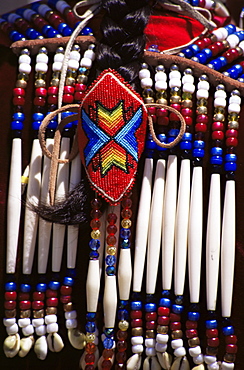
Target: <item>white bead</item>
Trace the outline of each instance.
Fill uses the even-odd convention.
[[[211,8],[213,5],[213,1],[211,0],[205,0],[205,8],[207,9],[211,9]]]
[[[156,339],[156,340],[158,343],[167,344],[169,338],[168,334],[157,334]]]
[[[239,113],[241,109],[240,105],[238,104],[232,103],[234,104],[229,104],[228,108],[228,112],[230,113],[234,112],[235,113]]]
[[[36,58],[36,62],[45,63],[47,64],[48,62],[48,56],[45,54],[43,53],[39,53],[41,54],[38,54]]]
[[[215,98],[214,103],[214,107],[226,107],[226,99],[222,98]]]
[[[243,53],[244,51],[244,41],[241,41],[238,46],[242,49]]]
[[[207,364],[207,368],[210,370],[219,370],[219,364],[216,362],[213,363],[208,365]]]
[[[75,50],[73,50],[70,52],[69,59],[75,60],[79,62],[80,58],[80,54],[79,51]]]
[[[198,90],[202,89],[205,90],[209,90],[210,87],[209,82],[204,80],[200,80],[197,85]]]
[[[41,4],[38,8],[38,12],[43,16],[41,17],[45,17],[46,12],[50,10],[50,7],[44,4]]]
[[[208,99],[209,95],[209,94],[208,90],[202,89],[198,90],[197,89],[196,95],[197,99],[199,99],[203,98]]]
[[[193,362],[198,365],[198,364],[202,364],[204,361],[204,357],[202,353],[197,356],[193,357]]]
[[[230,45],[230,48],[234,48],[239,44],[240,40],[238,36],[234,34],[232,34],[227,37],[227,41]]]
[[[38,72],[42,72],[46,73],[48,69],[48,65],[45,63],[37,62],[39,63],[36,63],[35,67],[35,71]]]
[[[36,327],[40,326],[44,324],[44,318],[34,318],[36,319],[32,319],[32,324],[35,328]]]
[[[177,357],[182,357],[186,355],[186,351],[184,347],[179,347],[175,349],[174,352],[174,356]]]
[[[224,360],[221,364],[221,370],[234,370],[234,363],[226,363]]]
[[[143,351],[143,345],[133,345],[132,348],[132,352],[135,353],[142,353]]]
[[[22,328],[27,326],[30,325],[31,321],[30,322],[30,318],[22,318],[18,320],[18,324],[20,328],[21,327]]]
[[[57,315],[53,314],[49,315],[46,315],[45,318],[45,324],[47,324],[56,323],[57,321]]]
[[[172,70],[174,71],[170,71],[169,76],[170,79],[177,78],[177,79],[181,79],[181,73],[177,70]]]
[[[29,325],[27,326],[22,328],[22,332],[24,336],[29,336],[33,334],[34,333],[34,329],[33,325]]]
[[[93,50],[89,49],[85,51],[83,57],[91,59],[93,62],[95,59],[95,52]]]
[[[64,54],[62,53],[58,53],[56,54],[55,54],[54,58],[54,62],[61,62],[62,63],[64,58]]]
[[[139,73],[139,78],[142,79],[146,78],[150,78],[150,71],[148,69],[144,68],[140,70]]]
[[[47,333],[53,333],[58,332],[58,324],[54,322],[53,323],[47,324],[46,330],[47,328]]]
[[[41,325],[35,328],[36,335],[37,334],[39,336],[45,335],[46,333],[46,327],[45,325]]]
[[[4,326],[5,326],[7,327],[12,325],[16,323],[16,318],[4,318],[3,321]]]
[[[167,350],[167,344],[160,343],[156,343],[156,344],[155,348],[157,352],[166,352]]]
[[[152,87],[153,83],[153,82],[151,78],[144,78],[142,79],[141,80],[141,87],[144,88],[148,88]]]
[[[69,329],[76,328],[77,326],[77,320],[75,319],[67,319],[66,322],[66,328]]]
[[[77,314],[76,310],[72,310],[74,311],[69,311],[65,312],[65,319],[73,319],[77,318]]]
[[[183,84],[188,83],[194,84],[194,77],[190,74],[185,74],[184,76],[183,74],[182,81]]]
[[[213,31],[212,33],[216,36],[218,41],[224,41],[222,40],[226,39],[225,34],[222,29],[223,28],[218,28],[220,29],[213,30]]]
[[[159,80],[155,82],[155,87],[156,91],[166,90],[167,88],[167,82],[165,81]]]
[[[216,360],[216,356],[205,355],[204,358],[204,360],[206,364],[210,364],[216,362],[217,358]]]
[[[196,347],[189,348],[189,353],[191,357],[195,357],[201,354],[201,348],[200,346],[196,346]]]
[[[178,78],[173,78],[169,80],[169,86],[170,88],[177,87],[179,87],[177,88],[181,87],[181,80]]]
[[[229,104],[233,104],[232,103],[240,105],[241,103],[241,97],[237,95],[232,95],[229,100]]]
[[[159,73],[158,71],[155,75],[155,81],[167,81],[167,76],[165,72],[161,71]]]
[[[183,346],[183,340],[179,338],[179,339],[172,340],[171,343],[171,347],[174,349],[178,348]]]
[[[91,68],[92,64],[92,60],[88,58],[82,58],[80,62],[80,66],[82,67],[89,68],[87,69]]]
[[[68,62],[68,66],[69,68],[77,70],[79,67],[79,62],[77,60],[69,59]]]
[[[156,355],[156,353],[155,349],[156,348],[150,347],[145,349],[147,350],[144,352],[146,352],[146,356],[151,357]]]
[[[193,94],[195,90],[195,85],[191,83],[185,83],[182,88],[183,92],[187,92]]]
[[[25,73],[30,74],[31,70],[31,68],[30,64],[25,63],[21,63],[19,66],[19,72],[21,73]]]
[[[143,344],[143,337],[141,336],[133,336],[135,337],[131,337],[131,343],[132,345],[136,345]]]
[[[145,341],[145,346],[148,347],[155,347],[156,342],[155,339],[151,338],[146,338]]]
[[[217,98],[222,98],[226,99],[227,95],[225,90],[216,90],[214,94],[214,97]]]
[[[26,54],[23,54],[19,56],[19,60],[18,61],[19,63],[23,63],[30,64],[31,62],[31,60],[30,56]]]
[[[18,333],[18,326],[15,322],[13,325],[9,326],[6,327],[6,330],[8,335],[12,335]]]
[[[52,66],[53,71],[56,72],[63,70],[62,69],[62,62],[54,62]]]
[[[56,8],[60,13],[64,13],[63,12],[67,7],[67,3],[65,1],[59,0],[56,4]]]

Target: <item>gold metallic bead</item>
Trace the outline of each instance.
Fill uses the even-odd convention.
[[[132,328],[131,333],[132,336],[143,336],[143,328],[141,327],[135,327],[137,328]]]
[[[50,83],[50,86],[54,86],[58,87],[59,85],[59,81],[61,81],[57,78],[53,78]]]
[[[207,106],[207,99],[203,98],[201,98],[197,100],[197,105],[200,106]]]
[[[224,114],[218,113],[216,114],[214,114],[213,119],[214,121],[223,122],[224,122],[225,118]]]
[[[46,310],[46,315],[58,314],[57,313],[57,308],[55,307],[47,307]]]
[[[89,343],[94,342],[95,338],[95,334],[91,333],[87,333],[86,336],[86,341]]]
[[[43,318],[45,314],[44,311],[44,309],[40,309],[42,310],[33,310],[33,317],[36,318]]]
[[[172,331],[171,335],[172,339],[178,339],[183,337],[183,333],[182,330],[176,330]]]
[[[117,250],[118,249],[114,246],[107,246],[106,250],[107,252],[107,254],[111,255],[115,255]]]
[[[228,129],[232,129],[237,130],[239,129],[239,122],[235,121],[229,121],[228,124]]]
[[[146,330],[146,338],[155,338],[155,334],[154,330]]]
[[[132,224],[132,221],[129,219],[123,219],[121,222],[121,226],[124,228],[130,228]]]
[[[156,96],[157,99],[167,99],[167,94],[165,90],[160,90],[162,91],[157,91]]]
[[[5,317],[8,318],[12,318],[16,317],[16,309],[12,309],[10,310],[5,310]]]
[[[92,230],[91,234],[91,238],[94,239],[99,239],[101,234],[100,230]]]
[[[26,73],[22,72],[18,74],[18,78],[19,80],[22,79],[26,81],[30,80],[29,79],[29,75]]]
[[[242,56],[243,55],[243,51],[242,48],[241,48],[238,46],[236,46],[236,50],[237,50],[239,55]]]
[[[168,103],[166,99],[162,98],[158,99],[157,98],[157,103],[160,104],[167,105]]]
[[[144,98],[145,104],[150,104],[154,102],[154,99],[151,97],[146,97],[148,98]]]
[[[225,114],[225,109],[222,107],[216,107],[214,111],[215,114],[221,113],[219,114]]]
[[[231,363],[235,362],[236,356],[235,354],[227,353],[225,353],[223,360],[226,362]]]
[[[63,308],[65,312],[69,312],[73,310],[73,306],[72,302],[69,302],[65,304],[64,303]]]
[[[129,322],[125,320],[121,320],[120,322],[119,320],[118,326],[120,330],[124,331],[128,330],[129,326]]]
[[[24,88],[25,89],[27,85],[27,81],[23,80],[25,79],[19,79],[21,80],[17,80],[16,85],[16,87],[20,88]]]
[[[36,88],[43,87],[45,88],[46,87],[46,83],[45,80],[41,79],[37,79],[35,82],[35,86]]]
[[[206,106],[200,106],[198,107],[197,108],[196,113],[199,114],[205,114],[205,116],[208,112],[208,110]]]
[[[228,120],[233,121],[238,121],[240,117],[239,116],[237,113],[233,112],[229,114],[228,115]]]
[[[54,73],[53,71],[52,78],[58,78],[59,80],[61,73],[62,72],[56,71]]]
[[[221,40],[222,45],[226,48],[230,48],[230,45],[228,41],[227,40],[223,40],[222,42]]]
[[[31,316],[31,310],[27,309],[25,310],[21,310],[20,313],[20,317],[23,318],[30,318]]]
[[[170,99],[170,103],[181,103],[181,96],[175,95],[176,96],[171,96]]]
[[[192,100],[186,99],[187,100],[183,100],[182,103],[182,107],[185,108],[192,108],[193,104]]]
[[[190,339],[189,338],[188,343],[189,347],[195,347],[199,345],[200,345],[200,341],[198,337],[195,337]]]
[[[168,326],[164,326],[158,325],[157,328],[157,332],[160,334],[167,334],[168,332]]]
[[[83,84],[87,84],[88,80],[88,77],[86,75],[82,74],[80,75],[78,75],[77,80],[78,83]]]
[[[206,354],[212,356],[216,356],[218,352],[218,347],[211,347],[207,346],[206,349]]]
[[[145,88],[142,93],[142,95],[144,98],[153,97],[154,94],[152,89],[150,88]]]
[[[75,79],[72,77],[67,77],[65,80],[65,85],[67,85],[71,86],[75,83]]]

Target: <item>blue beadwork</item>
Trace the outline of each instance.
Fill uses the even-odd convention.
[[[96,313],[94,312],[87,312],[86,317],[87,321],[94,321],[96,318]]]
[[[15,120],[17,121],[12,121],[11,124],[11,129],[14,130],[23,130],[24,127],[23,122],[24,121],[19,121]]]
[[[109,276],[114,276],[116,274],[116,270],[115,266],[110,266],[106,267],[106,274]]]
[[[161,306],[169,308],[171,307],[171,300],[168,298],[161,298],[159,304]]]
[[[232,78],[235,79],[239,78],[243,72],[243,67],[239,64],[237,64],[233,66],[225,71],[225,75],[227,75]]]
[[[235,172],[237,170],[237,166],[236,162],[226,162],[224,166],[225,171],[231,172]]]
[[[96,325],[94,321],[88,321],[85,326],[87,332],[90,333],[94,333],[96,330]]]
[[[184,306],[182,305],[173,304],[172,307],[172,311],[176,314],[181,314],[183,312],[184,308]]]
[[[49,288],[53,290],[58,290],[60,287],[60,282],[56,281],[50,281],[48,285]]]
[[[131,243],[128,239],[124,239],[122,240],[120,245],[122,249],[126,249],[130,248],[131,244]]]
[[[95,260],[99,258],[99,253],[95,251],[91,251],[89,255],[91,260],[92,258],[94,260],[95,258]]]
[[[26,35],[29,39],[34,40],[34,39],[43,38],[43,36],[39,32],[32,28],[28,28],[26,31]]]
[[[236,162],[237,160],[237,155],[235,154],[226,154],[225,157],[225,161],[228,162]]]
[[[177,137],[179,133],[179,129],[170,129],[168,133],[170,137]]]
[[[20,287],[21,292],[25,293],[29,293],[31,290],[31,285],[29,284],[21,284]]]
[[[192,143],[189,141],[181,141],[180,144],[180,149],[183,150],[191,150],[192,148]]]
[[[214,165],[222,165],[223,161],[223,158],[220,156],[212,156],[210,159],[210,163]]]
[[[67,24],[62,22],[62,23],[59,24],[58,29],[57,27],[58,32],[64,36],[70,36],[72,34],[72,30]]]
[[[100,240],[98,239],[91,239],[89,243],[89,246],[92,250],[96,251],[100,246]]]
[[[14,282],[8,282],[6,283],[5,284],[5,291],[16,291],[17,287],[17,284]]]
[[[204,149],[193,149],[192,153],[193,157],[202,158],[204,157],[205,153]]]
[[[142,302],[140,301],[132,301],[131,304],[131,310],[141,310],[142,308]]]
[[[113,266],[116,262],[116,257],[113,255],[107,255],[105,259],[106,264],[109,266]]]
[[[198,321],[200,317],[200,313],[198,312],[190,312],[192,311],[188,312],[188,320],[194,321]]]
[[[211,155],[215,156],[213,155],[221,156],[223,152],[223,149],[219,147],[212,147],[211,150]]]
[[[217,328],[217,320],[206,320],[205,324],[206,322],[206,328],[209,329],[213,329]]]
[[[36,290],[40,292],[45,292],[47,289],[47,284],[45,283],[38,283],[36,286]]]
[[[119,309],[118,312],[118,319],[121,320],[127,320],[129,319],[129,315],[128,310],[124,309]]]
[[[92,35],[93,35],[93,32],[91,28],[90,27],[86,27],[81,30],[81,35],[85,36]]]
[[[74,284],[74,279],[73,278],[69,276],[65,276],[63,282],[63,284],[69,286],[73,286]]]
[[[113,339],[106,337],[103,342],[103,345],[105,349],[111,349],[113,346],[113,341],[114,343]]]
[[[157,305],[154,303],[146,303],[144,307],[146,312],[155,312],[157,309]]]
[[[120,232],[120,236],[121,238],[128,239],[131,235],[131,230],[126,228],[121,228]]]
[[[194,148],[197,149],[204,149],[205,147],[205,142],[201,140],[195,140],[194,143]]]
[[[9,35],[10,39],[14,42],[21,40],[25,40],[24,34],[23,36],[22,34],[15,30],[11,31],[10,30]]]
[[[235,334],[234,333],[234,328],[231,324],[230,326],[223,327],[222,329],[223,335],[227,336]]]

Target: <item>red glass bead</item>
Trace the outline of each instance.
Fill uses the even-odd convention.
[[[180,330],[181,328],[181,322],[171,322],[170,325],[170,329],[173,330]]]
[[[30,299],[30,294],[29,293],[21,292],[18,294],[18,299],[21,301],[26,301]]]
[[[66,304],[70,302],[71,302],[72,298],[71,300],[71,295],[61,295],[60,298],[61,303]]]
[[[25,94],[25,89],[21,88],[14,88],[13,91],[13,96],[17,97],[18,96],[23,96],[24,98]]]
[[[70,25],[72,27],[74,27],[78,20],[71,9],[67,9],[65,12],[67,21]]]
[[[126,351],[127,347],[127,342],[123,341],[118,341],[117,346],[118,351],[121,352]]]
[[[112,225],[116,223],[117,219],[117,215],[114,213],[110,213],[107,215],[107,219],[108,223]]]
[[[96,350],[96,345],[93,343],[87,343],[85,348],[87,353],[94,353]]]
[[[50,23],[56,28],[62,23],[62,19],[57,15],[55,14],[51,14],[48,20],[49,20]],[[52,20],[49,19],[52,17]]]
[[[169,116],[169,120],[172,121],[179,121],[180,120],[178,115],[175,113],[171,112]]]
[[[181,109],[181,113],[185,118],[185,116],[189,116],[192,117],[192,109],[188,108],[183,108]]]
[[[224,129],[224,124],[222,122],[216,121],[217,122],[213,122],[212,125],[212,130],[215,131],[223,131]]]
[[[102,204],[100,200],[101,199],[95,198],[91,201],[91,207],[94,209],[100,209]]]
[[[156,123],[157,121],[157,116],[155,115],[151,115],[151,116],[153,123]]]
[[[134,328],[138,327],[142,327],[142,323],[143,325],[142,320],[143,319],[133,319],[131,322],[131,327]]]
[[[195,126],[196,133],[197,132],[206,132],[207,130],[207,125],[203,123],[197,123]]]
[[[237,353],[237,345],[235,344],[227,344],[226,347],[226,351],[227,353],[231,353],[233,354]]]
[[[187,329],[186,332],[186,337],[189,339],[193,338],[198,336],[198,331],[195,329]]]
[[[145,317],[146,321],[150,321],[154,320],[153,321],[157,320],[157,313],[155,312],[147,312],[145,315]]]
[[[178,111],[182,110],[181,109],[181,105],[176,103],[172,103],[171,106],[173,108],[177,110]]]
[[[33,102],[35,106],[43,106],[47,103],[46,102],[45,98],[44,98],[40,96],[36,96],[34,99],[34,102]]]
[[[46,297],[49,298],[56,298],[58,294],[58,292],[54,290],[50,289],[47,289],[46,293]]]
[[[83,99],[84,93],[82,92],[75,92],[74,96],[74,100],[77,101],[81,101]]]
[[[193,121],[192,122],[192,117],[190,116],[186,116],[184,117],[186,124],[186,125],[191,126]]]
[[[112,365],[112,362],[109,360],[103,360],[101,364],[101,368],[103,369],[107,369],[105,370],[110,369],[111,369]]]
[[[71,94],[64,94],[63,97],[63,103],[68,104],[73,103],[74,99],[74,96]]]
[[[110,359],[112,358],[114,353],[112,349],[104,349],[102,353],[103,358],[106,359]]]
[[[72,287],[68,286],[63,286],[65,285],[61,286],[60,291],[61,294],[64,295],[71,295],[72,293]]]
[[[34,18],[33,22],[37,28],[39,30],[37,31],[42,31],[42,28],[46,25],[48,25],[48,23],[42,18],[38,15]]]
[[[8,301],[13,301],[17,299],[17,295],[16,291],[10,291],[12,292],[8,291],[10,292],[5,292],[5,300]]]
[[[156,108],[156,113],[157,117],[166,117],[168,116],[168,112],[167,109],[163,108],[158,108],[157,110]]]
[[[234,48],[227,50],[224,54],[223,52],[223,56],[227,59],[228,63],[231,63],[232,62],[240,56],[237,49],[235,48]]]
[[[130,209],[123,209],[121,212],[122,219],[123,218],[128,219],[132,217],[132,210]]]
[[[45,302],[36,300],[32,302],[32,308],[35,310],[43,309],[44,307],[44,303]]]
[[[150,321],[147,321],[146,324],[146,329],[149,330],[155,329],[157,324],[156,321],[152,321],[154,320]]]
[[[92,352],[92,354],[86,354],[85,356],[85,360],[86,364],[91,364],[93,365],[95,361],[95,356]]]
[[[238,135],[238,131],[234,129],[230,129],[226,131],[226,137],[236,137],[237,139]]]
[[[226,139],[226,146],[231,146],[236,147],[238,144],[238,139],[234,137],[230,137]]]
[[[157,320],[158,324],[162,326],[166,326],[169,325],[170,320],[169,316],[159,316]]]
[[[57,104],[58,100],[58,96],[56,95],[49,95],[47,100],[48,104]]]
[[[157,114],[157,110],[156,107],[149,107],[148,110],[149,114],[152,115],[156,115]]]
[[[107,226],[107,230],[108,234],[112,235],[116,234],[117,231],[117,227],[114,223],[113,225],[109,225]]]
[[[123,208],[131,208],[132,204],[132,200],[129,198],[123,198],[122,203],[121,203]]]
[[[211,338],[218,337],[218,329],[208,329],[207,328],[206,333],[207,338]]]
[[[58,87],[54,86],[50,86],[49,88],[48,86],[48,95],[57,95],[58,93]]]
[[[169,316],[170,313],[170,309],[167,307],[158,307],[158,315],[163,316]]]
[[[210,45],[209,48],[211,50],[212,54],[213,57],[217,55],[218,53],[219,55],[219,46],[215,44]]]
[[[215,140],[222,140],[224,139],[224,135],[223,131],[213,131],[212,134],[212,139]]]
[[[197,321],[195,321],[187,320],[186,323],[186,328],[189,329],[196,329],[198,325]]]
[[[33,295],[33,300],[39,301],[43,301],[45,298],[45,294],[43,292],[37,291],[38,292],[34,292]]]
[[[19,308],[22,310],[26,310],[31,308],[31,301],[27,300],[23,301],[20,301],[19,304]]]
[[[123,341],[127,339],[128,334],[127,331],[118,330],[117,335],[117,339],[119,340],[123,340]]]
[[[226,344],[236,344],[237,342],[237,336],[235,335],[229,335],[225,337],[225,340]]]
[[[20,29],[18,30],[22,31],[24,34],[26,31],[29,27],[28,23],[24,20],[24,19],[20,18],[16,20],[15,22],[16,26]]]
[[[207,124],[208,122],[208,116],[204,114],[199,114],[198,116],[197,114],[196,121],[198,123],[203,123]]]
[[[201,50],[205,48],[205,43],[201,38],[199,41],[198,39],[195,43],[200,49]]]
[[[131,319],[138,319],[142,318],[142,311],[138,310],[131,310],[130,315]]]
[[[36,96],[42,97],[46,97],[47,95],[47,90],[46,88],[38,87],[40,88],[36,88],[35,93]]]
[[[92,219],[90,223],[91,228],[94,229],[99,229],[101,225],[101,221],[98,219]]]
[[[167,126],[169,123],[169,117],[160,117],[162,116],[158,117],[157,121],[158,125],[165,126]]]
[[[118,352],[116,355],[116,359],[119,364],[123,364],[126,360],[127,357],[125,351],[123,352]]]
[[[117,239],[116,238],[114,235],[108,235],[106,239],[108,245],[112,245],[111,246],[116,244]]]
[[[14,105],[18,105],[23,106],[25,104],[25,100],[24,97],[20,96],[14,96],[13,99],[13,103]]]
[[[173,313],[170,313],[170,320],[171,322],[176,321],[174,322],[178,321],[181,321],[181,315]]]
[[[58,305],[58,298],[48,298],[46,301],[46,305],[49,307],[57,307]]]
[[[88,85],[82,84],[77,84],[79,83],[75,84],[75,91],[78,92],[84,92],[86,90],[87,86]]]
[[[219,345],[219,338],[217,337],[213,337],[215,338],[208,338],[207,341],[207,345],[211,347],[218,347]]]
[[[4,308],[8,310],[12,310],[16,308],[16,301],[14,300],[7,300],[9,301],[5,301],[4,304]]]
[[[67,85],[68,86],[64,86],[64,94],[74,94],[75,90],[73,86]]]

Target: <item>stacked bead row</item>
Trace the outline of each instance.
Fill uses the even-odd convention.
[[[181,313],[182,315],[184,309],[183,302],[183,297],[181,296],[176,296],[175,301],[175,303],[171,305],[170,322],[171,338],[172,338],[171,342],[171,346],[174,351],[174,355],[177,359],[177,357],[182,357],[186,355],[186,351],[183,344],[183,333],[181,329],[182,325],[181,324]]]
[[[72,296],[72,288],[74,284],[74,281],[75,269],[69,269],[68,272],[67,276],[64,277],[63,284],[60,289],[60,301],[63,305],[64,313],[65,311],[66,327],[68,329],[73,329],[77,327],[77,314],[76,310],[73,309]]]
[[[184,0],[189,3],[193,6],[205,8],[210,10],[215,8],[216,2],[213,0]]]
[[[132,346],[131,349],[133,354],[136,354],[141,355],[143,352],[143,332],[142,311],[142,303],[141,298],[139,293],[134,292],[132,295],[130,316],[131,320],[131,342]]]
[[[129,323],[128,324],[129,314],[128,309],[129,301],[127,300],[121,300],[119,301],[118,310],[118,321],[119,319],[118,326],[119,330],[118,330],[116,335],[117,339],[117,344],[116,349],[117,347],[116,360],[116,367],[115,367],[117,370],[125,367],[125,365],[127,358],[126,352],[127,348],[127,342]]]
[[[162,353],[166,352],[167,350],[167,346],[169,338],[168,331],[169,330],[170,314],[171,301],[169,297],[169,291],[163,291],[162,293],[162,297],[159,302],[157,322],[157,327],[156,344],[155,348],[157,352]]]
[[[201,349],[200,344],[200,340],[198,336],[198,323],[200,316],[199,312],[199,308],[197,304],[192,304],[188,313],[188,317],[186,323],[186,338],[188,339],[189,353],[192,358],[193,358],[193,362],[198,365],[202,364],[204,362],[204,358]]]
[[[0,28],[3,32],[7,34],[11,41],[15,42],[18,41],[24,41],[26,40],[25,36],[21,33],[15,30],[11,23],[7,22],[5,19],[1,18],[0,19]]]
[[[181,110],[181,89],[182,83],[181,78],[181,74],[177,65],[172,65],[170,69],[169,76],[170,98],[170,106],[180,112]],[[169,143],[175,140],[179,133],[179,118],[175,113],[171,112],[169,115],[170,129],[169,127],[168,138],[168,143]],[[171,153],[174,153],[177,149],[175,146],[172,150],[171,148]]]
[[[237,351],[237,347],[236,342],[237,344],[237,338],[235,334],[234,336],[234,328],[231,324],[229,318],[226,318],[224,321],[222,331],[225,338],[225,345],[226,343],[225,352],[226,352],[223,358],[223,360],[221,364],[221,369],[226,370],[233,370],[234,368],[234,364],[236,356]]]
[[[145,305],[144,304],[145,315],[146,327],[145,338],[146,356],[150,357],[150,358],[156,355],[156,351],[155,347],[156,345],[155,334],[155,330],[157,326],[157,306],[154,302],[154,296],[152,295],[147,294],[146,301],[147,301]]]
[[[30,294],[31,290],[31,285],[26,283],[24,284],[20,284],[20,291],[18,295],[20,314],[20,319],[18,320],[18,324],[21,329],[22,327],[22,334],[27,337],[28,336],[32,335],[34,333],[34,329],[32,324],[31,321],[31,308],[36,306],[35,305],[35,301],[34,300],[31,304]]]
[[[213,311],[209,311],[208,313],[210,317],[205,323],[206,329],[207,345],[206,349],[206,353],[204,357],[204,360],[207,365],[208,369],[218,369],[219,367],[217,363],[217,356],[219,344],[218,331],[218,326],[217,321],[215,318],[215,312]]]
[[[46,331],[46,327],[44,319],[45,314],[44,310],[45,302],[45,295],[47,288],[47,284],[45,283],[38,283],[36,286],[36,290],[33,294],[33,301],[32,305],[33,311],[33,316],[32,323],[35,330],[36,335],[39,337],[36,342],[36,344],[40,343],[41,341],[42,345],[41,347],[46,349],[41,351],[36,350],[36,345],[35,347],[35,351],[39,359],[43,360],[46,358],[47,352],[46,338],[45,337]]]
[[[43,35],[38,31],[29,25],[27,21],[17,14],[15,13],[9,13],[11,14],[3,15],[4,20],[5,19],[15,27],[16,27],[17,31],[25,35],[26,38],[31,40],[38,39],[43,39]]]
[[[14,335],[18,333],[18,326],[16,322],[16,312],[17,314],[16,308],[17,302],[16,304],[17,297],[17,293],[16,291],[17,287],[15,282],[14,281],[10,281],[5,284],[5,299],[4,303],[5,313],[5,317],[3,320],[4,325],[6,329],[8,335]]]

